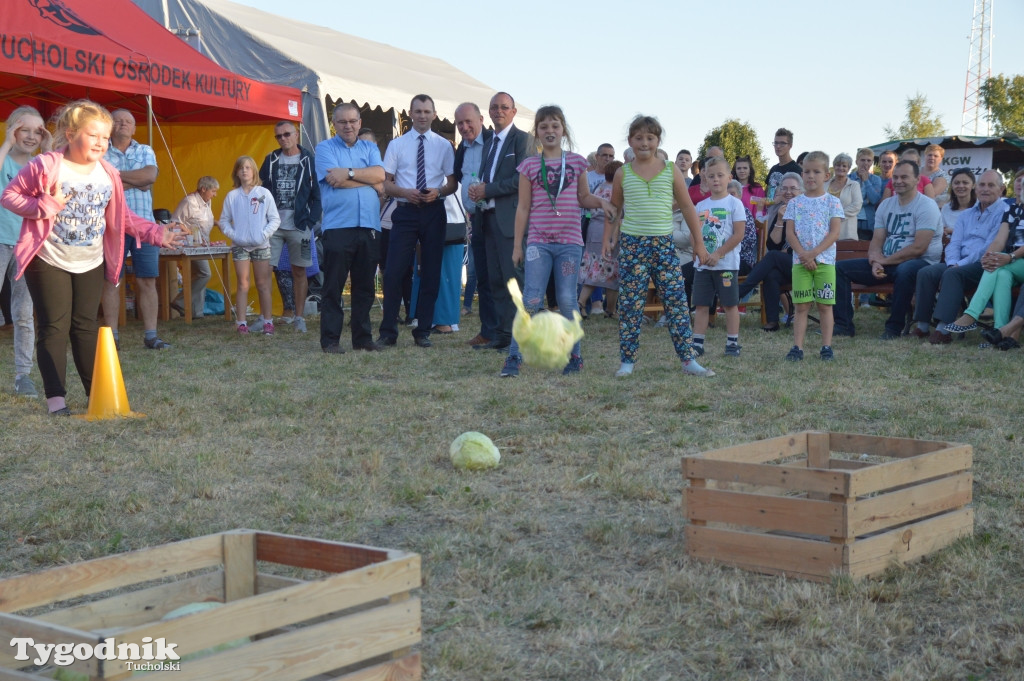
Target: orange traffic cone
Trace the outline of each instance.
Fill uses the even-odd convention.
[[[133,413],[130,408],[111,327],[103,326],[99,331],[88,411],[81,418],[88,420],[99,420],[120,417],[141,417],[145,414]]]

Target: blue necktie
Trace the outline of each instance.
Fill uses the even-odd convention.
[[[493,138],[491,148],[486,158],[484,166],[483,177],[483,182],[488,184],[491,180],[491,168],[492,168],[496,153],[500,145],[500,140],[496,134]]]
[[[417,159],[416,163],[417,167],[417,174],[416,187],[419,191],[427,188],[425,165],[425,135],[421,134],[419,137],[419,141],[417,153]]]

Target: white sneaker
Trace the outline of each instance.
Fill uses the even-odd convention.
[[[307,333],[307,329],[305,320],[301,317],[295,317],[292,325],[295,331],[299,333]]]

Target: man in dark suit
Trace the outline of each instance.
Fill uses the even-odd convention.
[[[454,171],[456,180],[461,183],[461,197],[463,205],[470,216],[472,229],[470,238],[473,261],[476,270],[479,314],[481,325],[479,333],[467,343],[473,346],[486,345],[495,339],[497,322],[488,275],[482,220],[482,211],[475,202],[470,200],[468,193],[469,187],[479,181],[481,167],[493,136],[491,131],[483,129],[483,117],[478,106],[468,102],[460,105],[455,112],[455,123],[462,140],[455,152]]]
[[[489,113],[495,133],[486,149],[479,175],[481,182],[471,185],[467,191],[470,202],[486,202],[478,208],[481,212],[488,272],[497,320],[495,336],[489,344],[474,346],[480,348],[507,349],[511,341],[511,329],[516,310],[505,283],[514,276],[522,288],[523,272],[512,263],[515,216],[518,204],[519,178],[518,165],[533,152],[530,135],[512,125],[516,110],[513,98],[507,93],[499,92],[490,100]]]

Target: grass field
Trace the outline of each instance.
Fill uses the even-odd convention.
[[[238,527],[262,529],[419,552],[423,559],[423,644],[425,679],[626,680],[636,681],[770,679],[921,681],[1024,678],[1024,508],[1021,353],[977,349],[977,335],[945,347],[878,341],[883,313],[858,311],[858,338],[836,340],[836,362],[820,363],[812,332],[803,364],[784,363],[791,333],[762,334],[756,313],[743,319],[741,359],[722,358],[724,323],[709,332],[707,364],[719,373],[711,380],[683,377],[665,329],[645,327],[636,374],[617,380],[617,325],[600,317],[585,321],[584,372],[572,378],[525,368],[520,379],[498,380],[501,356],[464,345],[477,330],[475,316],[455,335],[434,337],[433,349],[415,348],[406,329],[390,351],[326,356],[319,351],[317,322],[304,337],[282,326],[275,337],[238,337],[224,319],[163,323],[161,334],[175,346],[165,353],[143,350],[138,323],[122,331],[121,363],[132,407],[147,418],[90,423],[46,417],[44,403],[14,397],[10,331],[0,331],[0,365],[6,372],[0,400],[0,577]],[[881,579],[820,584],[762,576],[690,560],[685,556],[681,455],[814,428],[970,443],[974,448],[976,535],[911,567],[892,569]],[[488,433],[503,453],[499,469],[481,474],[456,471],[448,461],[448,443],[466,429]],[[81,412],[87,401],[72,371],[68,404]]]

